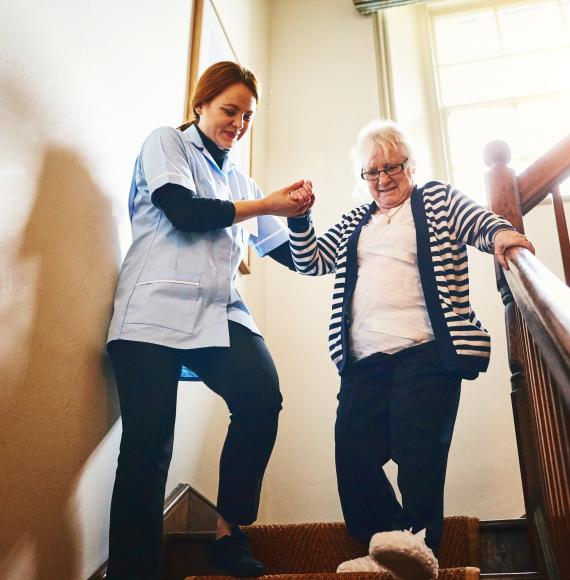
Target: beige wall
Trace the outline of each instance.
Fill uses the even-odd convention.
[[[159,5],[148,0],[115,4],[58,0],[49,4],[31,0],[0,6],[0,66],[0,254],[1,368],[3,380],[0,395],[0,578],[8,580],[73,580],[87,577],[106,557],[108,510],[120,433],[115,387],[103,348],[117,271],[130,239],[125,203],[132,165],[143,137],[156,126],[179,124],[183,111],[191,2],[177,0]],[[349,148],[360,126],[378,114],[372,20],[358,16],[349,0],[214,0],[240,59],[259,73],[265,88],[254,130],[254,176],[267,191],[306,175],[313,179],[319,198],[313,213],[321,231],[352,205]],[[340,519],[334,474],[332,436],[338,379],[326,349],[331,279],[304,279],[266,260],[254,260],[253,274],[240,282],[277,362],[285,399],[279,435],[264,489],[259,521],[276,522]],[[473,256],[474,301],[496,340],[491,372],[475,384],[466,384],[450,466],[447,513],[472,513],[488,517],[518,516],[522,511],[510,412],[501,311],[494,287],[491,263],[485,256]],[[218,460],[228,418],[224,404],[199,383],[181,385],[173,462],[167,488],[185,480],[215,501]],[[414,109],[400,84],[399,120],[413,130],[429,174],[431,158],[425,122],[409,115]],[[552,228],[544,228],[540,217],[529,225],[530,235],[555,269],[561,264],[552,251]],[[414,92],[415,64],[403,74]]]
[[[449,461],[446,494],[446,513],[474,515],[484,519],[521,516],[524,510],[510,400],[510,388],[502,305],[495,286],[493,264],[489,256],[469,248],[471,291],[472,304],[493,338],[491,363],[488,371],[476,380],[463,382],[462,397]],[[440,179],[445,178],[436,146],[437,117],[428,106],[433,96],[433,88],[430,82],[429,54],[409,39],[427,40],[424,6],[410,6],[388,11],[386,17],[391,49],[391,67],[394,72],[395,98],[398,121],[418,143],[418,178],[426,180],[433,176]]]
[[[524,511],[510,399],[510,385],[506,349],[503,307],[496,289],[492,260],[487,256],[469,247],[472,303],[493,337],[493,349],[489,370],[474,382],[465,381],[452,451],[449,462],[446,507],[448,513],[474,515],[484,518],[519,517]],[[418,169],[419,179],[445,178],[442,154],[437,136],[439,125],[434,109],[435,97],[429,53],[409,39],[428,40],[426,5],[419,4],[386,11],[386,21],[390,43],[391,65],[394,77],[396,112],[398,121],[417,143]],[[548,205],[541,205],[526,221],[527,232],[535,244],[540,259],[561,277],[562,267],[554,230],[552,211]]]
[[[378,104],[373,31],[371,20],[358,16],[351,2],[341,0],[279,0],[273,5],[271,46],[271,89],[268,185],[272,189],[298,175],[311,177],[318,197],[314,212],[315,223],[321,230],[337,221],[341,213],[352,206],[349,149],[359,128],[377,115]],[[281,522],[339,520],[340,512],[336,490],[332,439],[338,381],[336,370],[328,357],[327,338],[332,278],[312,279],[301,277],[270,262],[266,266],[265,336],[276,360],[285,401],[277,444],[268,470],[265,492],[268,519]]]
[[[3,4],[0,10],[1,61],[0,66],[1,201],[0,228],[0,309],[4,315],[0,354],[3,379],[0,404],[0,496],[3,505],[0,532],[0,578],[8,580],[69,580],[87,577],[106,557],[108,513],[121,428],[113,376],[103,349],[117,272],[130,241],[126,201],[133,163],[143,138],[156,126],[180,124],[183,116],[192,2],[177,0],[161,7],[149,1],[116,5],[90,2],[77,5],[67,0],[57,0],[48,6],[36,1]],[[228,417],[224,404],[200,383],[185,383],[180,387],[175,445],[167,492],[180,482],[189,482],[215,501],[218,462]],[[216,3],[240,59],[254,68],[268,87],[270,1],[220,1]],[[263,186],[266,148],[266,110],[261,109],[256,123],[254,175]],[[258,293],[256,285],[249,282],[246,295]]]
[[[86,577],[105,559],[108,511],[120,429],[115,391],[103,349],[117,271],[129,238],[126,200],[133,163],[142,139],[154,126],[180,123],[183,111],[191,1],[177,0],[160,5],[149,0],[121,3],[61,0],[48,3],[28,0],[2,3],[0,7],[0,35],[3,53],[0,59],[0,252],[2,332],[0,338],[1,387],[0,394],[0,579],[9,580],[74,580]]]
[[[348,152],[359,128],[378,114],[376,75],[375,71],[373,19],[357,16],[350,2],[339,0],[276,1],[272,21],[271,67],[272,81],[268,176],[270,188],[285,180],[290,172],[311,176],[318,196],[313,215],[320,232],[337,221],[342,211],[352,205],[350,195],[351,182]],[[266,265],[264,331],[279,368],[285,400],[277,446],[269,468],[265,492],[267,517],[272,521],[335,520],[340,518],[333,466],[333,425],[339,381],[326,349],[331,279],[302,279],[270,263]],[[494,350],[489,372],[474,382],[465,381],[455,437],[450,456],[446,500],[446,514],[468,514],[488,518],[517,517],[524,512],[510,401],[510,388],[501,302],[495,288],[492,259],[475,251],[471,253],[472,300],[494,339]],[[430,95],[424,55],[415,40],[422,35],[422,20],[411,7],[391,10],[387,18],[395,83],[396,116],[411,136],[417,152],[419,178],[444,177],[438,167],[436,147],[431,137],[432,123],[428,111]],[[550,260],[551,244],[540,229],[533,226],[543,213],[542,207],[529,226],[545,259]],[[395,467],[389,467],[394,480]]]
[[[175,435],[174,454],[167,485],[167,492],[180,482],[188,482],[212,501],[216,501],[219,459],[228,422],[228,413],[224,402],[201,383],[180,383],[178,399],[178,412]],[[264,188],[267,153],[267,122],[269,94],[269,22],[271,3],[264,0],[214,0],[214,4],[240,61],[253,69],[260,78],[264,86],[263,94],[256,117],[253,136],[253,175],[260,185]],[[263,278],[263,271],[254,267],[254,275],[240,279],[240,287],[243,295],[248,301],[258,304],[264,304],[263,286],[260,282]],[[263,307],[255,309],[255,320],[261,324],[263,318]],[[263,517],[265,503],[260,506],[260,517]]]

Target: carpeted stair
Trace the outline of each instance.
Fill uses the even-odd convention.
[[[450,517],[445,519],[443,538],[439,562],[440,568],[439,580],[545,580],[544,576],[534,570],[538,567],[531,556],[526,518],[484,521],[467,517]],[[263,580],[389,580],[389,575],[365,572],[336,575],[335,571],[339,563],[367,554],[367,547],[357,543],[349,537],[342,523],[313,523],[305,524],[249,526],[244,529],[250,538],[254,552],[267,567],[268,573]],[[162,580],[227,580],[232,577],[222,575],[209,564],[209,548],[215,537],[217,514],[214,504],[188,484],[179,484],[169,495],[164,508],[165,560]],[[89,580],[106,580],[106,561],[90,576]]]
[[[265,565],[268,573],[263,580],[339,580],[370,580],[389,579],[391,575],[380,573],[350,573],[339,575],[335,573],[337,566],[343,561],[367,554],[367,547],[352,540],[347,533],[343,523],[312,523],[305,524],[251,526],[243,528],[250,539],[253,552]],[[440,580],[473,580],[479,578],[479,522],[477,518],[452,517],[446,518],[440,556]],[[219,575],[208,565],[207,554],[208,545],[213,539],[212,533],[169,534],[167,541],[168,580],[224,580],[232,577]]]
[[[356,572],[338,574],[332,573],[287,574],[264,575],[260,578],[263,580],[362,580],[390,580],[394,578],[389,574],[369,572]],[[480,577],[478,568],[455,568],[442,570],[438,576],[438,580],[475,580]],[[184,580],[233,580],[234,577],[228,576],[189,576]]]

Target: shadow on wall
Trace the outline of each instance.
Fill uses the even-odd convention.
[[[1,358],[0,373],[12,383],[3,385],[0,444],[0,498],[2,506],[2,526],[0,530],[0,577],[33,580],[77,580],[81,564],[81,536],[74,496],[82,470],[94,450],[109,431],[119,415],[110,366],[103,352],[116,276],[118,245],[110,201],[99,190],[81,158],[75,152],[59,147],[48,147],[44,151],[32,209],[22,227],[19,248],[13,248],[8,264],[15,287],[29,287],[30,300],[23,300],[13,291],[11,311],[28,308],[25,327],[15,330],[8,324],[3,331],[11,352]],[[15,327],[21,326],[17,313],[9,312]]]

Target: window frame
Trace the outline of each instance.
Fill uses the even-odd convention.
[[[535,5],[537,0],[502,0],[498,2],[490,0],[472,0],[467,2],[460,0],[436,0],[419,5],[422,33],[423,38],[419,39],[426,52],[425,62],[429,64],[426,74],[426,84],[427,96],[433,104],[431,125],[432,129],[432,139],[435,146],[434,161],[445,173],[447,180],[453,184],[454,174],[448,123],[448,112],[455,110],[472,110],[479,106],[483,107],[490,104],[504,104],[520,102],[549,95],[566,94],[566,91],[560,92],[547,92],[532,96],[513,96],[472,103],[447,106],[443,105],[439,66],[441,66],[437,59],[435,20],[437,16],[447,15],[477,13],[487,9],[494,9],[514,6]],[[547,197],[542,203],[551,203]],[[563,196],[568,200],[568,194]]]

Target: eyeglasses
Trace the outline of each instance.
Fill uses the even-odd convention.
[[[382,173],[384,173],[388,176],[393,176],[401,173],[404,169],[408,161],[407,157],[402,163],[394,164],[387,166],[383,169],[371,169],[367,171],[362,170],[361,175],[362,179],[371,181],[379,179]]]

